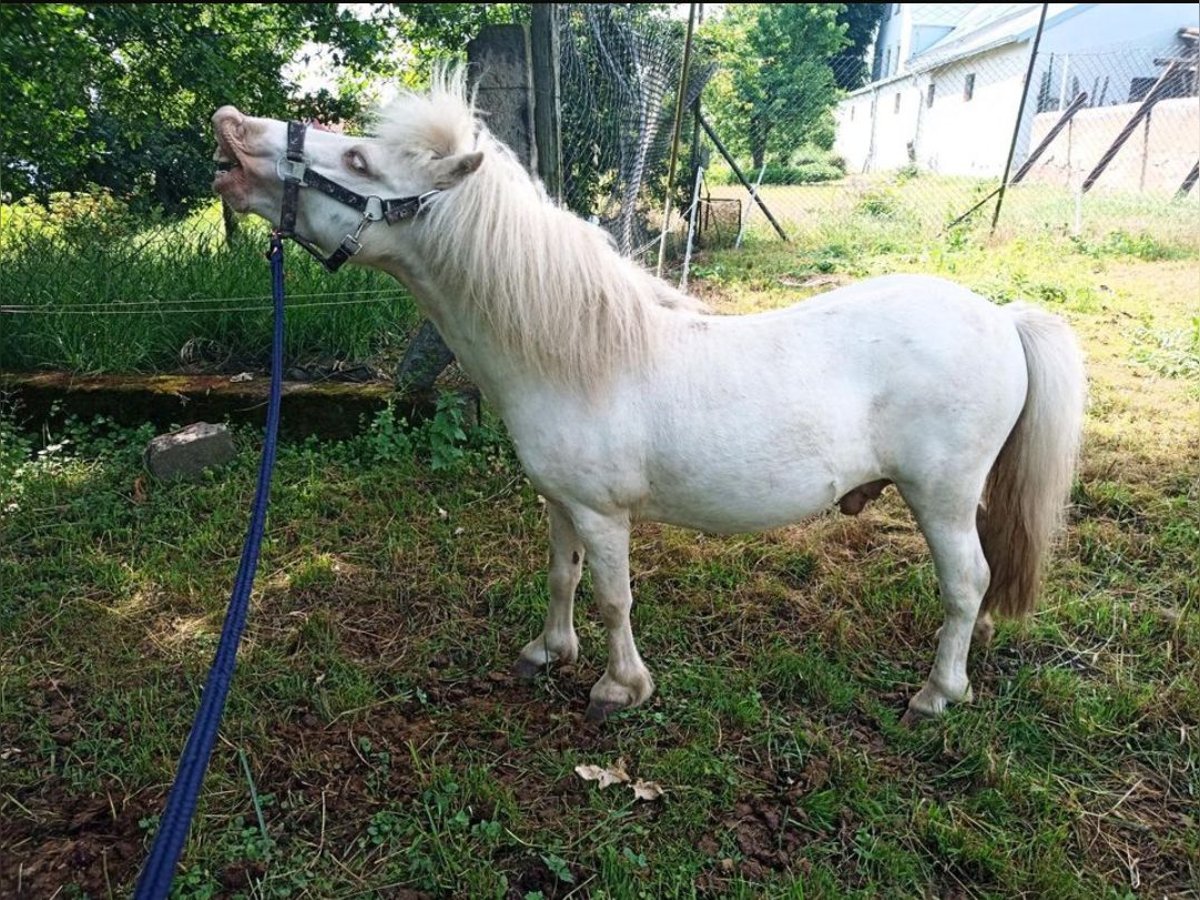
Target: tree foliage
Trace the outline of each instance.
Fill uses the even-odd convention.
[[[433,56],[461,52],[467,38],[489,21],[512,19],[510,4],[380,4],[358,16],[336,3],[265,4],[17,4],[0,6],[0,170],[6,192],[18,197],[31,193],[43,198],[51,191],[77,191],[94,184],[168,210],[182,210],[196,198],[210,195],[212,140],[209,119],[217,107],[230,103],[264,116],[343,120],[357,115],[368,75],[398,75],[396,58],[425,62]],[[303,63],[314,48],[324,48],[339,75],[337,92],[325,86],[304,93],[285,76],[290,63]],[[398,43],[408,47],[408,54],[397,53]]]
[[[870,66],[865,53],[875,37],[879,25],[888,7],[887,3],[847,3],[838,14],[838,23],[844,25],[846,44],[830,61],[838,88],[851,91],[863,86],[869,79]]]
[[[858,86],[866,71],[862,58],[883,10],[883,4],[730,4],[722,16],[704,28],[704,51],[719,60],[720,70],[705,101],[725,140],[734,152],[749,155],[756,169],[769,159],[785,166],[795,148],[807,144],[829,149],[833,139],[832,109],[841,90]]]

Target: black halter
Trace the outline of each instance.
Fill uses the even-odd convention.
[[[431,190],[419,195],[385,200],[375,195],[363,196],[308,168],[303,153],[307,125],[300,122],[288,121],[286,155],[277,161],[277,173],[284,184],[282,208],[278,235],[292,239],[322,263],[328,271],[334,272],[361,249],[360,237],[370,222],[383,221],[389,225],[417,216],[424,208],[429,198],[441,191]],[[315,189],[360,212],[363,216],[354,232],[345,236],[336,250],[326,258],[313,242],[297,233],[295,229],[299,199],[299,190],[301,186]]]

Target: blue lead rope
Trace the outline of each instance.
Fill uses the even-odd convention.
[[[234,669],[237,650],[246,620],[251,590],[258,561],[269,497],[280,411],[284,322],[283,251],[282,238],[273,232],[268,255],[271,266],[274,319],[272,349],[272,364],[266,430],[253,509],[240,563],[216,654],[205,685],[199,710],[180,760],[175,778],[150,855],[138,881],[135,894],[136,900],[159,900],[168,896],[176,866],[185,841],[216,736]]]

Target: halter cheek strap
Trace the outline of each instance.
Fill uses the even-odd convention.
[[[383,199],[375,195],[361,195],[308,168],[303,153],[307,124],[289,120],[285,155],[276,162],[277,174],[284,183],[282,207],[278,232],[281,237],[289,237],[318,259],[328,271],[334,272],[361,250],[361,236],[370,223],[382,221],[389,225],[416,217],[423,210],[429,199],[441,191],[435,189],[419,195],[400,198]],[[346,235],[333,253],[326,258],[314,242],[296,233],[300,187],[312,188],[360,212],[363,216],[354,232]]]

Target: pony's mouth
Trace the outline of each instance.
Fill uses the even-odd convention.
[[[218,128],[217,133],[217,148],[213,157],[215,165],[215,174],[212,186],[215,191],[223,195],[236,188],[244,187],[244,171],[243,163],[229,136],[224,128]]]

